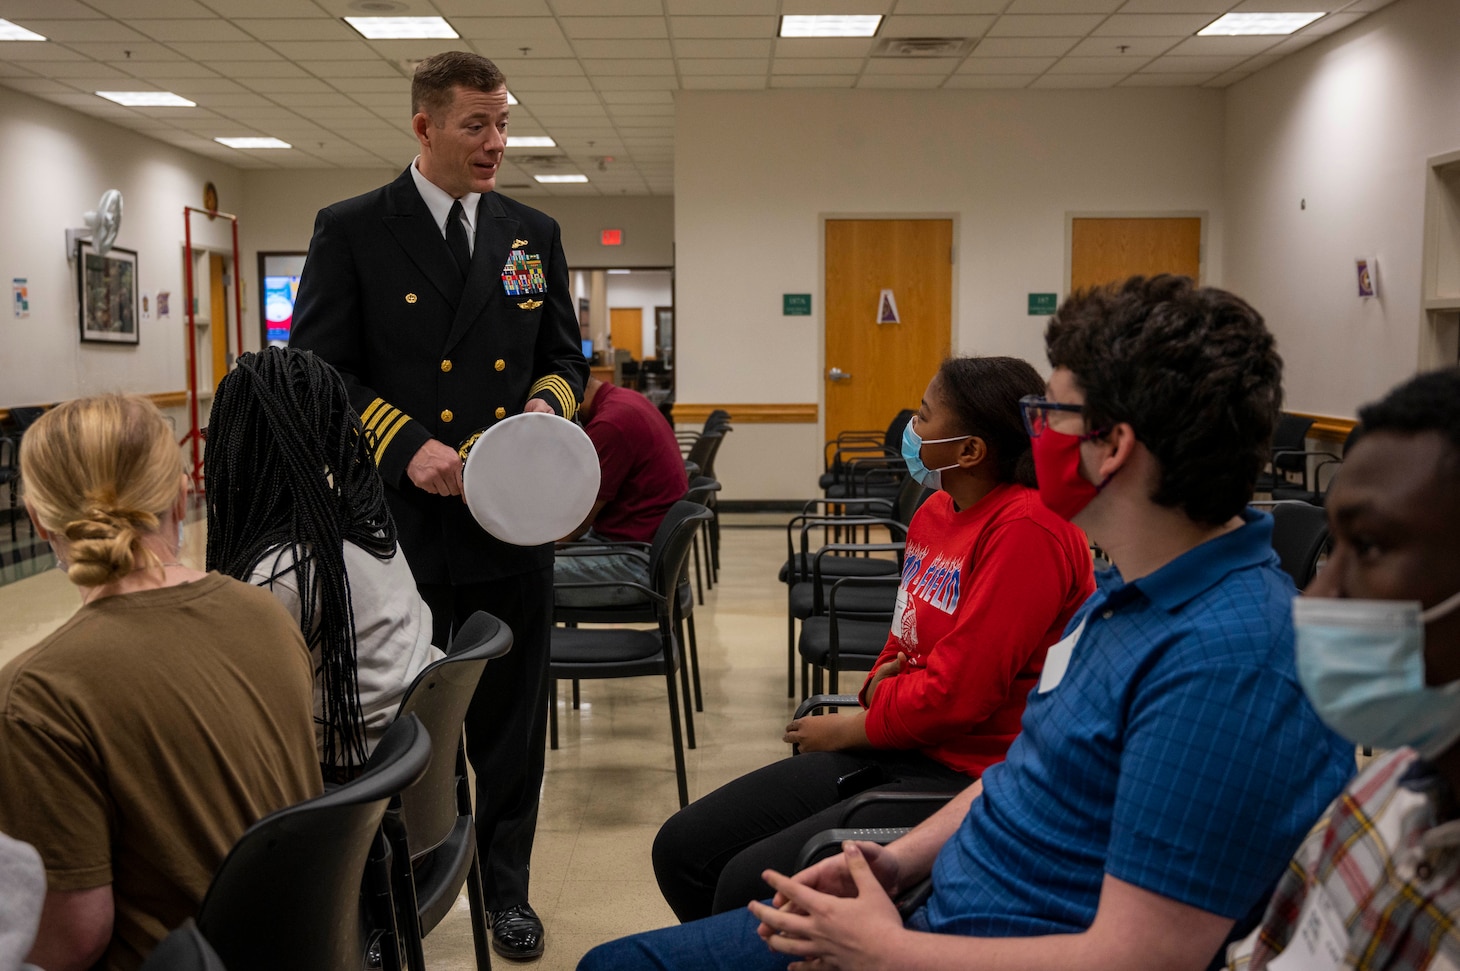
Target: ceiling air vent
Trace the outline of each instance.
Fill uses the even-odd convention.
[[[970,38],[942,37],[934,38],[882,38],[873,48],[871,56],[886,58],[944,58],[965,56],[972,48],[974,41]]]

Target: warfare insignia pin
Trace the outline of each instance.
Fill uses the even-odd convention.
[[[528,241],[521,239],[514,239],[513,244],[512,243],[513,248],[524,247],[528,245]]]
[[[543,301],[539,300],[528,300],[518,304],[518,308],[526,310],[534,310],[543,305]]]

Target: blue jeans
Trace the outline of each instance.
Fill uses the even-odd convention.
[[[641,969],[666,971],[782,971],[795,959],[772,951],[756,932],[758,921],[745,907],[681,925],[630,936],[603,944],[588,952],[578,965],[578,971],[637,971]],[[921,908],[909,917],[906,923],[912,930],[929,930]]]

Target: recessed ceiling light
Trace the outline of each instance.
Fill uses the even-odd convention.
[[[508,136],[507,147],[512,148],[537,148],[556,147],[556,142],[550,136]]]
[[[436,16],[418,17],[344,17],[345,22],[367,39],[385,39],[459,38],[458,34],[443,17]]]
[[[244,137],[216,137],[214,141],[231,148],[238,149],[292,149],[291,144],[274,137],[266,137],[246,136]]]
[[[628,269],[610,269],[606,272],[611,275],[626,275],[632,272]]]
[[[589,181],[586,175],[578,174],[562,174],[560,175],[535,175],[534,177],[539,183],[548,184],[585,183]]]
[[[0,41],[47,41],[46,37],[22,27],[7,20],[0,19]]]
[[[881,15],[784,15],[781,19],[780,37],[786,38],[799,37],[870,37],[875,35],[881,20]]]
[[[1283,35],[1292,33],[1324,16],[1324,12],[1275,12],[1271,13],[1256,12],[1252,13],[1227,13],[1198,32],[1198,36]]]
[[[98,91],[94,93],[103,98],[125,106],[136,107],[195,107],[196,103],[171,92],[155,91]]]

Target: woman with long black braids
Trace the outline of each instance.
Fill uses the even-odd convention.
[[[432,623],[404,557],[398,554],[395,528],[362,427],[336,371],[312,353],[295,349],[269,348],[242,356],[216,389],[207,432],[204,478],[208,508],[207,567],[270,589],[297,619],[314,658],[316,739],[325,773],[361,765],[391,720],[402,693],[422,667],[442,655],[430,643]]]

